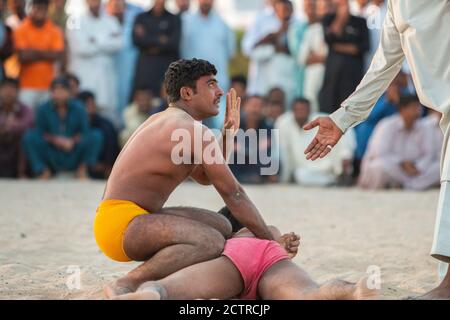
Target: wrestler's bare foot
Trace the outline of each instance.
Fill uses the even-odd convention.
[[[132,293],[125,294],[114,297],[113,300],[160,300],[164,299],[166,294],[164,288],[160,285],[155,282],[147,282],[142,285],[136,292]]]
[[[356,284],[341,280],[333,280],[326,283],[321,286],[310,293],[307,299],[322,300],[365,300],[376,299],[378,296],[378,290],[372,290],[368,288],[367,283],[367,278],[363,278]]]
[[[113,299],[119,296],[135,292],[135,288],[128,283],[122,279],[117,280],[110,283],[104,287],[104,293],[107,299]]]
[[[300,244],[300,236],[294,233],[295,232],[290,232],[292,233],[282,235],[277,241],[281,246],[285,248],[288,253],[288,254],[291,259],[295,257],[297,255],[299,246]]]
[[[360,279],[356,285],[356,289],[354,293],[354,299],[357,300],[374,300],[378,298],[379,296],[380,290],[375,288],[369,288],[368,283],[368,279],[369,278],[365,277],[361,279]]]

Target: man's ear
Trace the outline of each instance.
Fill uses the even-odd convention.
[[[186,87],[182,87],[180,90],[180,96],[182,100],[190,101],[192,98],[194,92],[193,92],[192,88]]]

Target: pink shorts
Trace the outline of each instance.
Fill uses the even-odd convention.
[[[239,299],[252,300],[257,299],[257,292],[259,280],[268,269],[276,263],[282,260],[289,259],[288,255],[284,248],[278,243],[274,241],[263,240],[255,238],[249,238],[244,237],[240,238],[234,238],[227,240],[224,250],[223,255],[229,258],[240,272],[244,282],[244,289]]]

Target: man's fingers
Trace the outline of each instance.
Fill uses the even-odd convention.
[[[322,151],[319,156],[320,158],[324,158],[332,149],[327,147],[328,148],[324,148],[326,149]]]
[[[319,143],[317,139],[318,138],[314,138],[310,144],[308,146],[304,152],[306,154],[310,153],[317,143]]]
[[[300,246],[300,241],[298,240],[294,241],[291,241],[290,244],[290,248],[298,248],[299,244]]]
[[[313,121],[305,125],[304,125],[303,129],[306,130],[310,130],[318,126],[319,124],[319,119],[317,119]]]
[[[237,97],[236,92],[234,88],[231,88],[230,92],[231,96],[231,102],[232,110],[234,111],[236,108],[236,103]]]
[[[227,93],[226,98],[226,109],[225,118],[226,120],[229,115],[231,111],[231,104],[230,97],[230,93]]]

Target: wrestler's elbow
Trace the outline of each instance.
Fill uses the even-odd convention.
[[[245,196],[245,192],[241,185],[237,182],[235,183],[229,184],[225,184],[217,185],[216,187],[219,192],[222,196],[224,200],[227,204],[228,206],[228,203],[232,205],[239,205],[242,201],[243,196]]]

